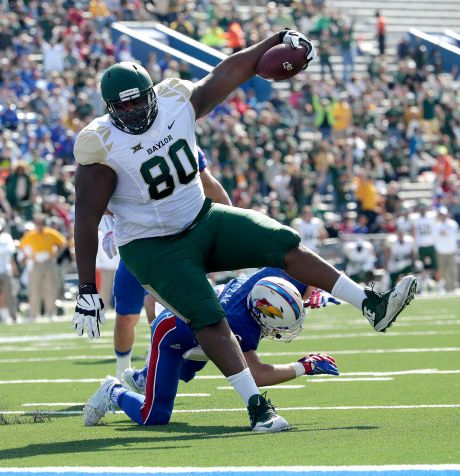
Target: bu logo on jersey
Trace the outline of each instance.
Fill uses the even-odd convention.
[[[265,315],[272,318],[276,317],[280,318],[284,317],[282,312],[276,307],[272,305],[265,299],[260,299],[256,301],[255,305],[257,309]]]
[[[140,142],[139,144],[135,145],[132,147],[131,148],[133,151],[133,153],[137,153],[135,152],[142,150],[143,148]]]

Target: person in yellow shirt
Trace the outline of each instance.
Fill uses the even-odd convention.
[[[377,188],[374,181],[363,168],[357,175],[355,194],[355,196],[358,202],[360,211],[368,218],[368,223],[369,233],[375,231],[376,219],[378,214],[379,196]]]
[[[347,132],[350,128],[352,124],[352,112],[350,104],[347,102],[346,98],[342,98],[337,102],[335,103],[332,109],[332,114],[334,119],[333,126],[334,135],[337,137],[345,137]]]
[[[100,17],[105,18],[110,16],[111,15],[110,11],[104,1],[105,0],[91,0],[89,4],[89,11],[91,14],[93,18],[98,18]]]
[[[66,239],[62,234],[55,230],[45,226],[46,216],[41,214],[35,214],[34,219],[35,229],[26,232],[20,241],[19,248],[23,254],[28,272],[28,296],[30,307],[30,317],[37,318],[41,313],[41,306],[43,301],[46,316],[50,317],[54,316],[56,311],[55,302],[57,297],[58,285],[58,273],[57,258],[64,249],[67,243]]]

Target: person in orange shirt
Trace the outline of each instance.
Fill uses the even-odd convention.
[[[377,37],[379,53],[380,55],[384,55],[385,53],[386,27],[386,20],[384,16],[382,15],[380,11],[377,11],[375,15],[377,20]]]
[[[232,49],[232,53],[236,53],[244,48],[246,44],[243,31],[240,24],[236,21],[233,21],[228,27],[228,31],[226,32],[227,42],[227,46]]]
[[[454,166],[453,159],[451,155],[449,155],[448,150],[446,146],[439,146],[437,152],[438,152],[435,165],[433,167],[433,171],[436,175],[439,182],[444,182],[449,176],[453,174],[454,170]]]
[[[55,230],[45,226],[46,216],[41,214],[35,214],[34,219],[35,229],[26,232],[20,241],[19,248],[23,254],[28,272],[28,295],[30,307],[30,317],[37,318],[41,313],[41,308],[42,302],[44,303],[45,313],[48,317],[53,317],[56,312],[55,302],[57,297],[58,284],[58,273],[57,258],[64,249],[67,243],[66,239],[62,234]]]

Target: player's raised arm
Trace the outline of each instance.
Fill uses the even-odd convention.
[[[316,55],[314,48],[309,39],[303,35],[292,30],[287,30],[277,33],[254,45],[230,56],[224,60],[218,65],[204,78],[195,85],[190,101],[194,107],[197,119],[207,114],[216,106],[224,100],[232,91],[256,74],[256,66],[260,58],[271,48],[281,43],[285,43],[289,44],[295,48],[300,47],[305,47],[306,51],[307,65]]]

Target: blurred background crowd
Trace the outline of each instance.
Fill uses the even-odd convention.
[[[267,3],[263,11],[241,15],[237,3],[214,0],[171,0],[167,1],[113,0],[68,1],[6,0],[0,6],[0,321],[16,320],[18,311],[33,318],[57,314],[62,298],[70,299],[75,291],[73,245],[74,164],[73,145],[77,133],[95,117],[106,112],[97,87],[103,70],[115,61],[134,60],[128,36],[113,43],[109,26],[116,21],[159,21],[173,29],[229,54],[238,51],[285,27],[293,27],[313,38],[319,53],[319,65],[314,73],[303,73],[289,81],[275,84],[271,100],[260,102],[251,90],[238,90],[208,116],[197,123],[197,141],[207,155],[209,169],[222,184],[236,206],[256,209],[298,229],[304,242],[361,282],[375,281],[384,288],[409,269],[420,274],[424,291],[452,291],[458,288],[458,225],[460,221],[460,89],[458,68],[443,73],[442,58],[436,52],[429,54],[422,45],[410,45],[404,36],[393,50],[387,48],[385,12],[376,12],[369,27],[376,31],[372,44],[365,44],[355,33],[352,13],[331,7],[326,0],[297,0]],[[174,77],[193,80],[187,66],[167,57],[159,61],[153,53],[146,67],[155,82]],[[100,271],[115,265],[101,258]],[[358,56],[366,67],[358,72],[355,67]]]

